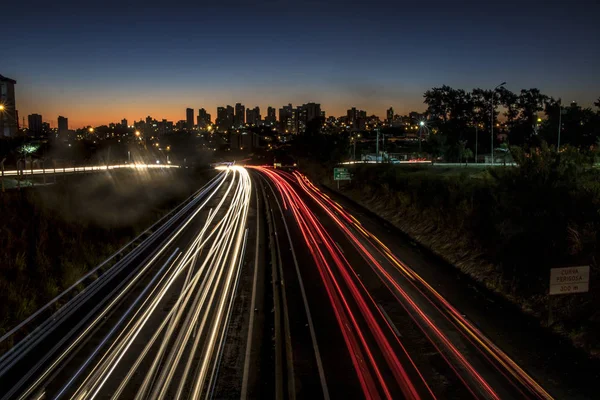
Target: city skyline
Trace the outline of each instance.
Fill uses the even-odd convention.
[[[557,98],[590,106],[600,90],[600,78],[594,68],[600,61],[600,28],[593,19],[600,13],[600,5],[582,1],[539,6],[538,2],[506,1],[500,9],[495,3],[465,2],[459,12],[454,5],[439,1],[417,4],[374,0],[364,14],[338,0],[325,3],[308,1],[300,8],[284,2],[187,5],[167,8],[152,2],[123,4],[110,1],[84,9],[71,0],[38,7],[17,3],[4,5],[8,18],[3,20],[2,53],[11,55],[0,60],[0,73],[18,81],[16,100],[20,117],[36,113],[50,117],[54,127],[59,114],[67,116],[71,127],[102,124],[126,118],[131,121],[150,115],[175,121],[186,118],[181,109],[203,107],[215,116],[217,107],[242,101],[247,105],[278,108],[285,104],[320,103],[328,115],[342,116],[352,106],[383,117],[390,105],[400,114],[424,109],[422,93],[431,88],[446,85],[467,90],[477,87],[491,89],[504,80],[511,91],[534,87]]]

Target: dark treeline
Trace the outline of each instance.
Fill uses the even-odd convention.
[[[428,150],[435,156],[443,156],[448,161],[458,161],[466,156],[464,152],[468,148],[474,154],[477,141],[479,153],[490,152],[492,114],[495,122],[494,131],[495,147],[503,143],[504,147],[513,146],[539,146],[541,142],[545,141],[552,146],[558,146],[559,119],[561,132],[560,145],[568,145],[585,150],[597,145],[600,137],[600,98],[594,104],[596,109],[584,108],[576,103],[565,104],[560,100],[542,93],[537,88],[523,89],[517,94],[503,87],[494,90],[474,89],[469,92],[462,89],[455,89],[448,86],[429,89],[424,95],[424,103],[428,106],[424,116],[433,133],[430,137]]]
[[[497,161],[513,150],[516,146],[527,149],[540,147],[544,142],[556,150],[560,128],[560,147],[564,150],[565,146],[577,148],[581,152],[595,151],[600,145],[600,97],[594,104],[594,108],[586,108],[574,102],[566,104],[560,100],[544,94],[538,88],[524,89],[517,94],[501,86],[495,90],[474,89],[470,91],[443,86],[427,90],[424,94],[424,102],[428,108],[422,112],[414,111],[400,118],[403,124],[399,127],[385,127],[380,131],[388,136],[403,136],[409,133],[416,134],[408,128],[423,122],[430,133],[422,148],[424,156],[449,162],[473,161],[477,153],[480,163],[484,155],[489,155],[491,151],[491,119],[493,107],[494,129],[494,147]],[[296,157],[309,159],[324,164],[333,164],[348,159],[351,154],[352,137],[357,133],[344,132],[327,136],[322,132],[323,118],[318,118],[309,122],[304,133],[295,136],[291,151]],[[362,131],[362,137],[374,141],[375,134],[371,131]],[[362,148],[355,153],[360,154]],[[374,146],[369,151],[374,151]]]

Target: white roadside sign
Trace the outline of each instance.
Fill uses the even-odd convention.
[[[550,280],[550,286],[549,295],[589,292],[589,266],[580,266],[576,267],[556,268],[551,269]]]

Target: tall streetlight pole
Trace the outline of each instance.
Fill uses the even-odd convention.
[[[379,163],[379,129],[377,129],[376,134],[376,163]]]
[[[492,93],[491,104],[491,149],[492,167],[494,163],[494,136],[493,132],[494,124],[494,104],[495,94],[498,88],[502,87],[507,83],[505,82],[502,83],[495,87]]]
[[[558,131],[558,135],[557,152],[559,152],[560,148],[560,138],[561,134],[562,116],[562,106],[560,97],[558,101],[559,109],[559,118]]]
[[[419,158],[421,157],[422,141],[422,132],[425,126],[425,122],[424,121],[420,121],[419,124]]]
[[[0,128],[1,126],[0,132],[0,136],[4,136],[4,116],[5,106],[2,104],[0,104]]]
[[[475,162],[477,165],[478,153],[478,122],[476,122],[475,125]]]

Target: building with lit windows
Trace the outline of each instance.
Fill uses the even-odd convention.
[[[0,75],[0,136],[9,137],[15,137],[18,131],[18,118],[16,109],[15,92],[14,86],[17,82],[14,80]]]
[[[234,124],[235,128],[239,128],[244,126],[245,122],[245,107],[244,105],[240,103],[236,103],[235,108]]]
[[[198,114],[197,119],[197,123],[198,127],[202,129],[206,128],[210,123],[211,125],[211,116],[204,108],[200,108]]]
[[[257,126],[261,120],[260,109],[257,105],[255,108],[251,109],[250,108],[246,109],[246,123],[249,125],[253,125]]]
[[[233,107],[229,105],[225,107],[217,107],[217,116],[216,123],[218,130],[223,132],[233,128],[235,115]]]
[[[267,109],[267,115],[265,119],[265,121],[266,125],[271,126],[275,126],[276,122],[277,122],[276,113],[276,109],[273,107],[269,106]]]
[[[291,133],[297,133],[296,124],[295,111],[291,104],[286,105],[288,106],[284,106],[279,109],[279,120],[280,128],[279,128],[282,132]]]

